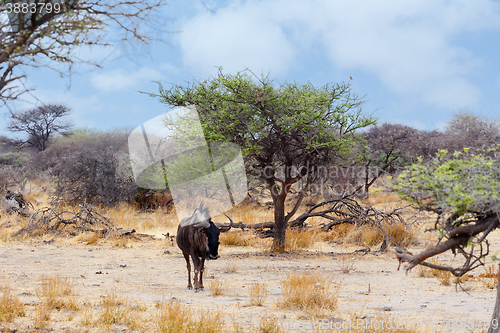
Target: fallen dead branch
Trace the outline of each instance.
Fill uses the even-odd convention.
[[[402,211],[411,205],[394,209],[389,212],[384,212],[372,207],[362,207],[353,197],[353,195],[347,195],[339,199],[327,200],[314,205],[296,219],[289,222],[288,227],[302,230],[311,228],[313,227],[307,225],[306,220],[312,217],[321,217],[330,221],[328,222],[319,224],[318,228],[322,231],[330,231],[334,226],[346,223],[354,224],[356,229],[363,225],[367,225],[379,228],[384,236],[384,242],[381,248],[384,251],[387,247],[387,238],[388,232],[385,230],[387,225],[392,226],[399,223],[408,228],[408,226],[401,214]],[[275,222],[266,222],[251,224],[245,224],[241,222],[233,224],[232,228],[248,229],[253,230],[262,237],[273,237]],[[219,223],[217,227],[226,227],[230,224]]]
[[[26,226],[18,231],[15,236],[27,235],[30,236],[38,236],[46,234],[66,234],[74,236],[83,232],[92,232],[98,234],[100,237],[133,236],[144,238],[150,238],[154,239],[154,236],[143,234],[138,234],[135,229],[124,229],[115,227],[112,219],[106,217],[97,212],[93,206],[83,202],[78,212],[64,211],[59,212],[50,207],[46,207],[36,210],[31,216]]]

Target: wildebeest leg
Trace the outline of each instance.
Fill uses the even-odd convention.
[[[191,268],[189,254],[183,252],[184,257],[186,261],[187,268],[188,274],[188,285],[187,289],[193,289],[193,287],[191,281],[191,275],[190,277]]]
[[[204,266],[205,258],[202,257],[201,259],[200,266],[200,279],[199,277],[200,290],[204,290],[203,282],[203,278]]]
[[[193,261],[194,271],[194,288],[195,292],[199,290],[199,282],[198,277],[200,266],[198,261],[198,257],[195,254],[194,248],[192,248],[191,251],[191,257]]]

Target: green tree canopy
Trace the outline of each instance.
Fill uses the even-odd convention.
[[[258,76],[247,69],[234,75],[224,73],[220,68],[217,76],[207,80],[191,82],[184,86],[178,85],[166,87],[159,83],[159,94],[150,94],[169,106],[184,106],[195,105],[198,111],[206,139],[210,142],[230,142],[240,146],[244,156],[248,174],[264,182],[269,188],[275,207],[275,232],[273,245],[275,250],[280,251],[284,250],[287,223],[296,212],[306,191],[319,177],[317,166],[332,163],[346,156],[360,137],[356,134],[356,130],[375,124],[375,118],[362,114],[362,100],[352,92],[349,84],[328,84],[322,87],[315,87],[311,84],[278,83],[266,75]],[[291,186],[303,179],[303,188],[296,205],[289,214],[285,214],[285,200]]]
[[[452,272],[456,276],[460,276],[484,263],[485,258],[488,254],[489,246],[486,238],[490,232],[499,226],[500,202],[499,198],[500,186],[500,161],[499,157],[500,145],[484,150],[474,150],[466,148],[461,152],[456,151],[452,155],[445,150],[440,150],[431,162],[424,164],[421,160],[404,171],[393,182],[392,187],[404,196],[411,199],[422,209],[438,213],[438,218],[434,230],[438,233],[439,240],[437,245],[429,248],[413,256],[403,249],[398,250],[400,260],[408,262],[406,269],[410,269],[419,264]],[[423,261],[448,250],[462,254],[465,260],[461,267],[451,267],[437,266]]]

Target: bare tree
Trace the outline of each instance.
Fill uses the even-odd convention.
[[[465,147],[476,149],[482,149],[493,146],[496,143],[500,141],[500,119],[490,119],[468,112],[462,112],[455,115],[449,120],[444,132],[446,148],[454,150],[460,150]]]
[[[62,118],[70,113],[71,109],[63,105],[55,104],[48,104],[24,111],[16,113],[11,113],[12,122],[8,126],[9,131],[27,133],[28,137],[26,140],[19,140],[19,143],[28,145],[36,148],[40,151],[44,151],[47,147],[47,142],[52,135],[59,132],[63,132],[70,129],[72,126],[71,124],[62,120]]]
[[[363,184],[364,182],[364,194],[368,196],[369,187],[384,173],[393,171],[406,165],[413,160],[408,148],[412,142],[418,137],[418,130],[405,125],[385,123],[381,125],[372,127],[363,135],[367,146],[362,145],[359,150],[368,149],[362,156],[360,164],[363,170],[360,174],[364,175]]]
[[[121,202],[132,202],[134,197],[137,192],[137,188],[131,176],[131,170],[127,169],[128,161],[123,151],[126,146],[128,133],[123,131],[105,132],[93,132],[79,137],[62,138],[39,156],[40,167],[48,169],[53,177],[52,183],[54,187],[53,195],[54,203],[62,203],[79,204],[85,201],[92,204],[101,204],[105,206],[112,206]]]
[[[163,5],[164,0],[139,0],[135,1],[123,0],[100,1],[96,0],[31,0],[27,2],[0,0],[0,11],[8,14],[9,20],[5,16],[0,19],[0,103],[4,105],[34,88],[26,86],[26,69],[31,68],[48,67],[58,72],[63,76],[70,76],[73,65],[79,63],[86,63],[98,66],[96,62],[80,58],[75,51],[79,46],[107,46],[120,44],[130,55],[137,44],[145,46],[153,39],[149,33],[152,28],[158,33],[163,26],[163,20],[154,16],[154,10]],[[109,27],[117,27],[118,33],[115,40],[104,37],[102,33]]]

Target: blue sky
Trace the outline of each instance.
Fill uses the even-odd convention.
[[[279,82],[292,81],[320,86],[330,82],[351,82],[354,93],[365,97],[364,111],[375,115],[383,122],[403,123],[420,129],[442,128],[453,114],[465,109],[489,117],[500,116],[500,2],[489,0],[407,0],[403,1],[371,0],[314,0],[216,1],[186,0],[169,3],[161,14],[170,19],[165,29],[180,32],[163,35],[166,43],[153,43],[147,56],[130,59],[118,48],[79,49],[79,53],[91,59],[102,59],[102,69],[78,66],[68,89],[68,81],[47,68],[29,72],[29,83],[36,87],[35,95],[44,102],[63,103],[73,109],[70,119],[76,127],[88,127],[106,130],[122,127],[134,127],[168,110],[165,106],[138,91],[158,91],[152,80],[180,84],[197,79],[204,79],[215,74],[217,65],[232,73],[248,68],[257,73],[268,73]],[[0,135],[8,133],[5,128],[8,121],[7,109],[3,108],[0,120]],[[28,97],[28,102],[13,103],[14,110],[30,108],[34,100]]]

